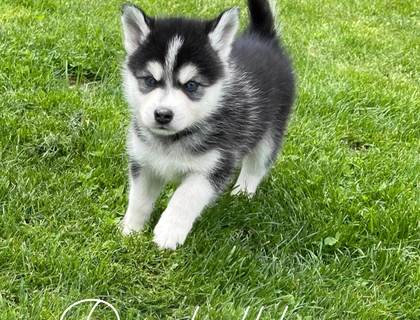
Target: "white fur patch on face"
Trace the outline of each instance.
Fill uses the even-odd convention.
[[[131,108],[133,113],[138,113],[139,109],[141,103],[144,98],[144,96],[138,88],[138,80],[128,68],[127,65],[125,65],[122,72],[123,76],[123,83],[124,95]]]
[[[221,98],[224,94],[223,86],[223,82],[219,81],[209,87],[205,88],[205,93],[198,103],[196,103],[195,111],[196,111],[195,117],[197,122],[205,118],[213,113],[218,109],[217,106]]]
[[[139,90],[138,85],[139,87],[138,80],[126,66],[123,71],[124,91],[125,97],[129,104],[133,113],[137,118],[138,114],[142,123],[148,127],[153,127],[155,124],[154,113],[155,109],[159,107],[161,102],[165,95],[165,91],[161,88],[157,88],[151,91],[150,93],[144,94]]]
[[[162,80],[164,69],[163,71],[163,67],[159,62],[155,61],[152,61],[147,64],[146,70],[158,81]]]
[[[167,54],[165,58],[165,71],[167,74],[169,79],[169,83],[172,82],[172,76],[175,63],[177,55],[184,41],[180,36],[176,36],[169,42]]]
[[[173,88],[166,89],[163,97],[160,102],[160,106],[164,106],[172,111],[174,115],[173,119],[169,125],[168,130],[157,132],[156,133],[164,134],[173,134],[182,130],[191,125],[195,122],[196,112],[195,113],[196,106],[181,90]]]
[[[193,79],[199,74],[198,69],[195,65],[191,64],[187,64],[183,66],[182,67],[178,73],[178,82],[182,84],[184,84],[189,81]]]

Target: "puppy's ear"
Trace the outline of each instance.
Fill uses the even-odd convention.
[[[239,7],[234,7],[225,11],[216,19],[212,22],[213,26],[208,35],[210,42],[212,46],[220,55],[223,60],[227,59],[230,53],[232,44],[239,25]]]
[[[145,39],[150,32],[150,20],[141,9],[136,6],[132,4],[123,4],[121,14],[121,19],[123,27],[124,35],[124,45],[126,53],[129,55],[133,53]]]

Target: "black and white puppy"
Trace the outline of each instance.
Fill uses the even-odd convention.
[[[179,181],[180,185],[173,195],[154,230],[154,242],[161,248],[175,249],[184,242],[196,219],[207,205],[226,188],[235,169],[241,166],[241,171],[232,193],[254,194],[259,184],[271,165],[275,162],[293,102],[294,90],[294,79],[290,62],[281,48],[276,31],[274,17],[268,0],[249,0],[250,25],[239,37],[235,38],[239,22],[238,7],[227,10],[214,20],[204,21],[181,18],[151,18],[133,4],[124,4],[122,10],[122,21],[126,54],[123,73],[125,96],[131,108],[132,119],[128,137],[128,151],[130,159],[130,188],[128,209],[122,221],[123,234],[127,235],[134,231],[141,231],[153,211],[154,204],[164,186],[170,181]]]

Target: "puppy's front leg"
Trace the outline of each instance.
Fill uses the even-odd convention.
[[[130,183],[129,202],[127,211],[122,221],[122,231],[123,235],[128,235],[134,231],[141,231],[143,228],[145,223],[148,221],[153,210],[154,203],[158,197],[164,185],[164,184],[156,175],[146,168],[142,168],[134,163],[131,163],[130,168]]]
[[[182,245],[191,229],[195,220],[216,194],[215,190],[210,181],[204,176],[200,174],[189,174],[183,181],[179,187],[175,192],[169,203],[167,208],[163,213],[159,221],[154,230],[154,242],[162,249],[166,248],[175,250],[178,245]]]

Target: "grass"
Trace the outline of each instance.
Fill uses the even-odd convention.
[[[420,317],[420,48],[417,35],[420,26],[419,0],[282,0],[279,4],[282,37],[295,63],[300,89],[281,157],[253,200],[225,195],[211,208],[209,207],[195,226],[185,245],[176,252],[159,251],[152,242],[152,226],[144,234],[123,239],[115,227],[127,207],[127,157],[125,156],[125,134],[130,114],[122,96],[120,66],[124,55],[119,20],[120,1],[3,0],[0,5],[0,319],[58,319],[67,306],[81,299],[100,298],[112,303],[119,311],[121,319],[191,319],[196,306],[200,306],[196,319],[242,319],[247,306],[251,306],[247,319],[256,319],[260,307],[265,306],[260,319],[279,319],[287,306],[285,319],[418,319]],[[138,3],[150,14],[184,14],[209,18],[236,4],[242,8],[242,27],[246,23],[245,1],[169,1]],[[173,190],[169,186],[158,201],[152,223],[155,224]],[[85,319],[89,312],[87,305],[71,313],[67,319]],[[91,319],[111,319],[110,309],[100,308]]]

